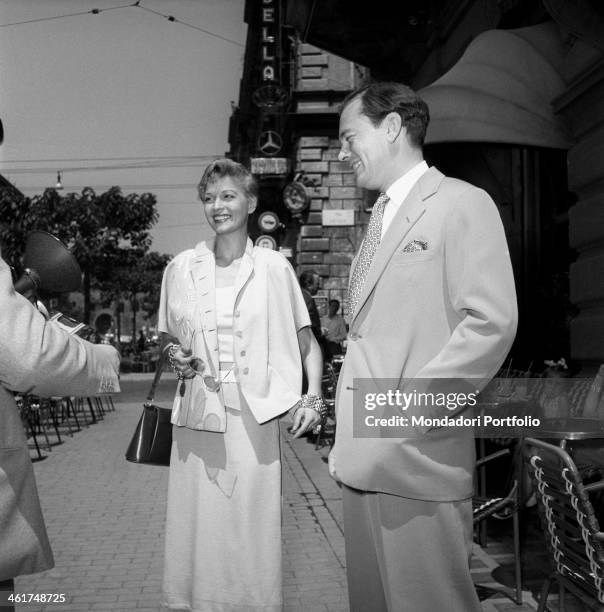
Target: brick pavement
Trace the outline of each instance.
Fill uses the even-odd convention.
[[[140,402],[117,401],[117,412],[107,414],[104,420],[76,434],[49,452],[46,460],[36,463],[35,468],[42,503],[57,567],[39,574],[19,577],[16,582],[17,592],[65,593],[66,604],[17,605],[17,612],[74,611],[158,611],[162,571],[164,523],[168,470],[160,467],[134,465],[125,461],[123,454],[140,413]],[[286,434],[283,439],[284,493],[284,588],[285,610],[291,612],[344,612],[348,610],[340,496],[339,488],[329,477],[323,459],[328,449],[315,450],[305,439],[293,441]],[[490,581],[489,572],[497,563],[478,547],[473,562],[473,571],[481,582]],[[518,608],[507,599],[492,598],[483,604],[486,612],[535,610],[534,600]],[[163,381],[156,397],[163,402],[170,394],[171,381]],[[123,390],[128,388],[128,379],[124,376]],[[123,399],[130,400],[132,395],[125,393]],[[499,561],[507,561],[504,552]]]

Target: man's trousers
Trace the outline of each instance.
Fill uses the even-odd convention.
[[[434,612],[441,609],[450,612],[481,612],[481,607],[471,578],[469,565],[472,547],[472,515],[471,500],[452,502],[436,502],[411,499],[382,493],[360,491],[342,485],[349,597],[351,612]]]

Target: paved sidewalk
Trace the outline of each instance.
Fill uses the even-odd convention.
[[[141,402],[116,403],[116,412],[107,414],[102,421],[65,439],[64,444],[54,447],[45,460],[34,464],[40,496],[56,563],[55,568],[39,574],[18,577],[15,590],[20,593],[63,593],[67,603],[17,605],[17,610],[30,611],[158,611],[163,563],[164,525],[168,469],[131,464],[124,460],[124,452],[140,415]],[[318,452],[304,439],[291,444],[283,425],[284,507],[284,595],[287,611],[348,611],[341,520],[337,515],[338,487],[330,478]],[[170,392],[156,395],[163,405]],[[164,390],[173,383],[161,383]]]
[[[162,573],[164,525],[168,469],[130,464],[124,460],[124,452],[140,414],[141,402],[116,402],[116,412],[107,414],[104,420],[66,439],[64,444],[54,447],[45,460],[34,464],[40,494],[57,567],[44,573],[17,578],[16,589],[18,593],[63,593],[67,603],[17,605],[17,610],[30,612],[53,611],[158,611]],[[283,425],[284,507],[284,587],[285,611],[292,612],[348,612],[341,510],[339,487],[329,478],[323,458],[328,449],[317,450],[305,439],[291,441]],[[491,581],[489,572],[497,563],[478,547],[473,564],[474,572],[481,583]],[[507,599],[490,598],[483,609],[490,612],[536,610],[533,600],[518,608]],[[165,405],[174,383],[163,381],[157,399]],[[126,394],[122,398],[128,400],[145,394]]]

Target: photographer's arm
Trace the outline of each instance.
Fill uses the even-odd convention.
[[[10,269],[0,257],[0,308],[2,312],[0,319],[0,383],[10,390],[36,394],[41,396],[64,395],[94,395],[98,393],[119,391],[119,355],[113,347],[106,345],[94,345],[69,334],[52,322],[47,321],[32,305],[29,301],[14,291]]]

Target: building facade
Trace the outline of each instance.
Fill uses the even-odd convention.
[[[248,45],[240,99],[231,127],[231,156],[251,165],[254,158],[262,158],[261,135],[274,126],[281,139],[282,172],[259,174],[266,208],[279,216],[274,246],[285,250],[299,270],[313,268],[323,276],[323,295],[343,298],[352,255],[358,247],[368,219],[368,208],[375,195],[356,188],[349,168],[337,161],[337,106],[346,94],[369,77],[405,82],[421,92],[429,104],[432,118],[427,140],[426,158],[446,173],[470,181],[486,189],[498,205],[510,244],[519,297],[520,329],[511,354],[517,367],[538,369],[543,359],[571,358],[586,374],[604,360],[604,166],[601,161],[604,142],[604,8],[590,0],[433,0],[423,1],[373,0],[247,0]],[[276,101],[264,106],[257,100],[271,91]]]

